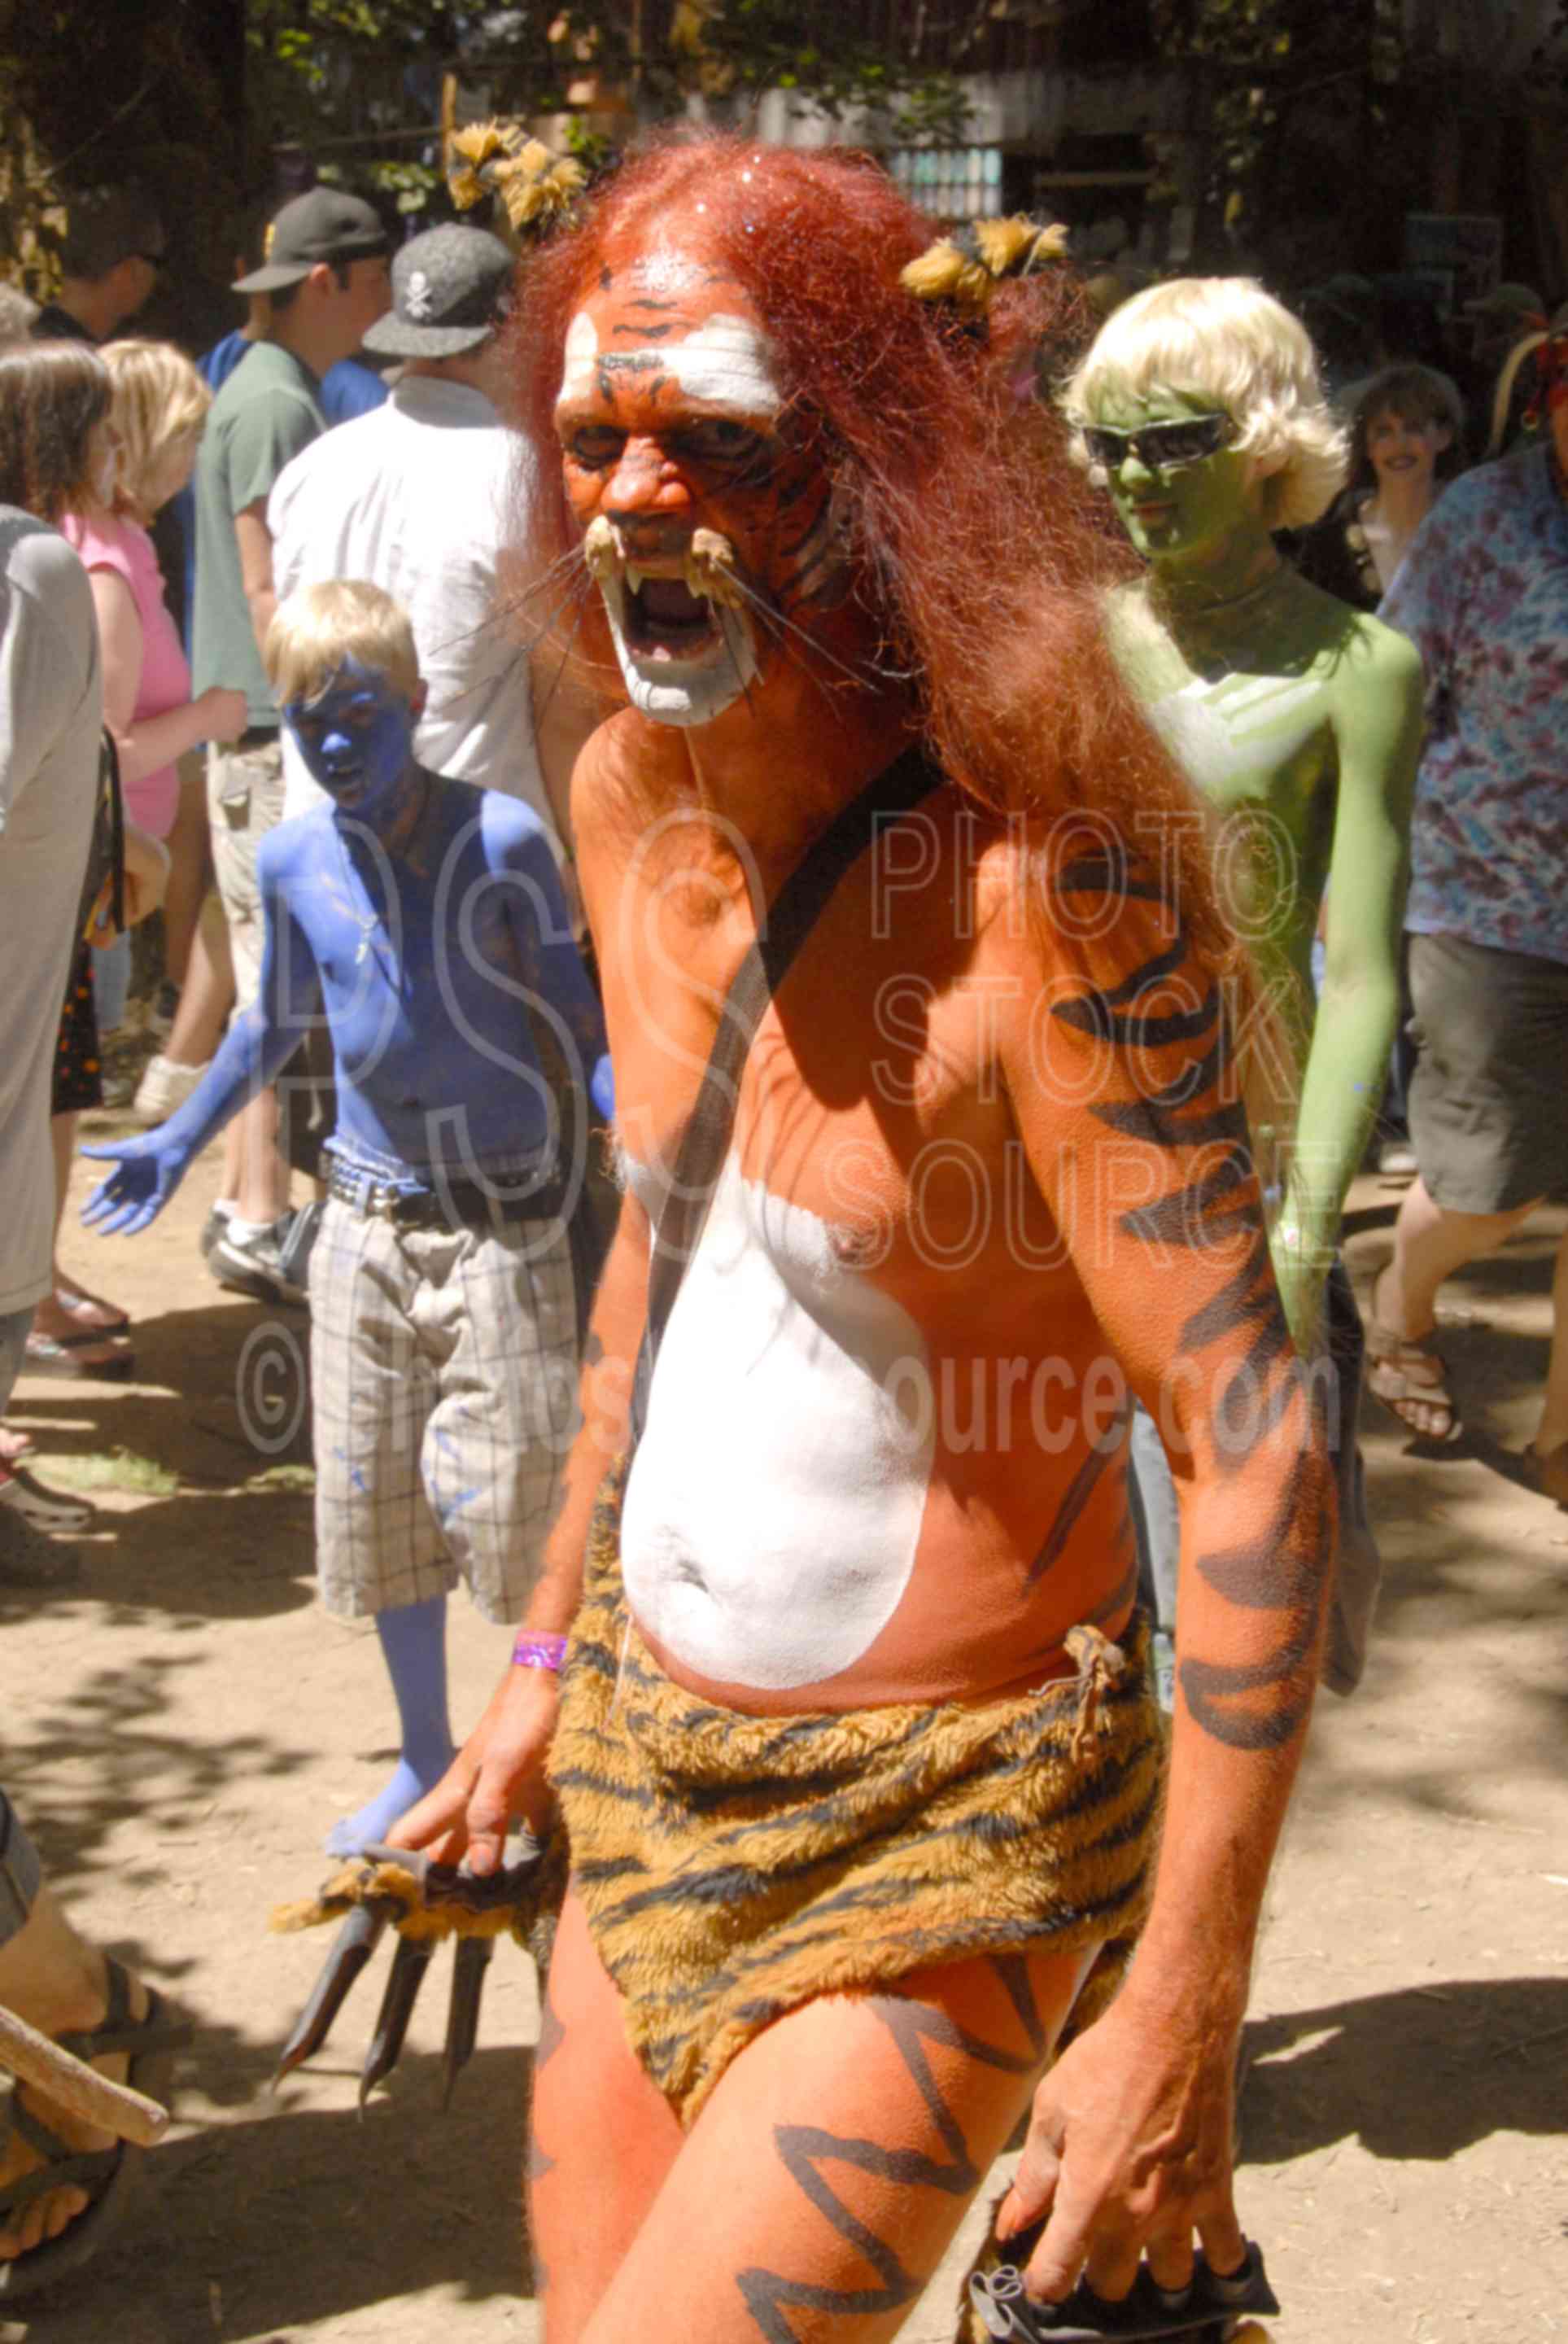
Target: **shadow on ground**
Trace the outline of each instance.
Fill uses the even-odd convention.
[[[1282,2164],[1352,2137],[1383,2160],[1442,2161],[1500,2131],[1560,2137],[1563,2117],[1563,2078],[1568,2061],[1568,1979],[1516,1977],[1487,1981],[1456,1979],[1250,2021],[1243,2039],[1251,2062],[1241,2102],[1242,2163]]]
[[[172,1684],[178,1672],[202,1663],[195,1645],[188,1656],[148,1654],[132,1668],[105,1666],[82,1672],[55,1706],[41,1705],[30,1714],[25,1768],[26,1818],[52,1873],[76,1880],[105,1867],[109,1840],[120,1825],[157,1814],[161,1844],[173,1854],[202,1844],[204,1827],[215,1806],[237,1785],[247,1792],[257,1780],[291,1775],[317,1763],[316,1751],[249,1733],[224,1737],[216,1732],[199,1741],[169,1723]],[[152,1891],[168,1876],[165,1864],[121,1858],[114,1865],[126,1887]]]
[[[187,1484],[228,1487],[277,1460],[308,1458],[308,1319],[305,1313],[217,1296],[210,1306],[138,1318],[133,1332],[135,1377],[122,1383],[88,1377],[52,1378],[24,1374],[8,1413],[54,1455],[83,1454],[123,1447],[156,1461],[176,1465]]]
[[[529,2054],[514,2049],[479,2053],[462,2079],[450,2112],[441,2116],[439,2057],[410,2056],[360,2119],[349,2107],[325,2111],[308,2104],[317,2085],[291,2083],[276,2104],[260,2099],[272,2054],[235,2046],[226,2079],[212,2074],[222,2039],[204,2031],[187,2065],[193,2081],[244,2085],[251,2107],[236,2118],[162,2147],[143,2162],[132,2222],[75,2279],[39,2298],[35,2334],[63,2344],[189,2344],[223,2334],[281,2339],[373,2305],[450,2288],[466,2305],[528,2296],[534,2285],[520,2210],[524,2097]],[[441,2309],[430,2306],[430,2331],[439,2329]]]

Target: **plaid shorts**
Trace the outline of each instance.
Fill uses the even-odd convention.
[[[495,1228],[407,1229],[328,1200],[309,1263],[317,1560],[322,1598],[329,1612],[352,1619],[447,1593],[463,1578],[481,1614],[498,1623],[516,1622],[534,1582],[577,1420],[577,1336],[573,1277],[566,1227],[539,1221],[504,1223]]]
[[[284,795],[281,745],[262,743],[248,750],[213,743],[207,749],[207,803],[216,882],[226,920],[236,983],[236,1010],[243,1013],[258,996],[265,938],[265,918],[256,863],[259,841],[282,820]]]

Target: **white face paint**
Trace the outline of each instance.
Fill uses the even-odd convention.
[[[593,312],[579,310],[568,328],[558,406],[597,409],[597,419],[613,425],[618,409],[601,396],[605,386],[643,387],[649,394],[638,406],[648,423],[631,427],[656,430],[667,392],[674,416],[677,399],[701,414],[761,426],[778,415],[785,405],[769,344],[759,326],[741,316],[718,309],[697,322],[658,315],[703,281],[706,271],[682,253],[667,251],[650,256],[632,274],[649,306],[646,316],[632,304],[636,322],[602,342]],[[633,707],[658,722],[689,729],[709,724],[744,696],[759,672],[758,644],[750,614],[738,607],[711,602],[712,624],[704,636],[691,629],[692,641],[654,641],[646,609],[639,627],[635,579],[622,567],[607,566],[598,575],[616,654]]]
[[[585,312],[579,312],[573,318],[568,330],[564,349],[564,372],[557,404],[568,399],[591,393],[595,381],[594,369],[598,349],[598,335],[592,318]]]
[[[620,1551],[628,1599],[638,1623],[691,1672],[719,1683],[776,1691],[813,1686],[843,1672],[865,1654],[897,1611],[912,1574],[934,1450],[933,1410],[915,1403],[930,1381],[929,1356],[918,1327],[890,1296],[844,1263],[840,1245],[828,1223],[744,1177],[730,1157],[665,1332],[645,1430],[626,1493]],[[656,1185],[645,1168],[628,1161],[629,1182],[653,1215],[659,1209]]]
[[[558,402],[591,394],[601,365],[608,375],[635,372],[661,373],[675,381],[687,395],[719,409],[730,409],[746,419],[770,418],[782,411],[783,397],[773,372],[770,351],[764,337],[745,319],[717,311],[680,339],[617,347],[601,352],[594,320],[581,311],[572,320],[566,338],[563,378]]]

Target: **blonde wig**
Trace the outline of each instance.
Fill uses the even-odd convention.
[[[280,604],[268,629],[265,648],[266,670],[280,704],[310,703],[328,690],[346,659],[352,658],[367,670],[385,674],[398,692],[412,701],[419,683],[418,663],[410,621],[403,606],[373,583],[363,580],[333,579],[301,589]]]
[[[1270,467],[1262,486],[1264,516],[1271,528],[1299,529],[1319,519],[1346,479],[1348,440],[1326,404],[1313,346],[1300,321],[1251,278],[1186,278],[1154,286],[1127,300],[1112,313],[1062,394],[1062,406],[1076,432],[1161,391],[1207,402],[1229,415],[1239,430],[1233,446]],[[1074,450],[1084,464],[1089,460],[1080,436]]]
[[[115,507],[143,521],[150,520],[158,500],[157,491],[170,455],[180,442],[198,440],[212,399],[211,390],[193,363],[171,343],[127,338],[106,344],[100,353],[112,379],[111,419],[119,442]]]

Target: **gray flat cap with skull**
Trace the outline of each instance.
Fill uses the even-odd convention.
[[[515,256],[502,241],[484,229],[448,224],[415,237],[397,252],[392,265],[393,309],[367,331],[364,347],[379,355],[416,359],[453,357],[475,349],[493,333],[509,313]]]

